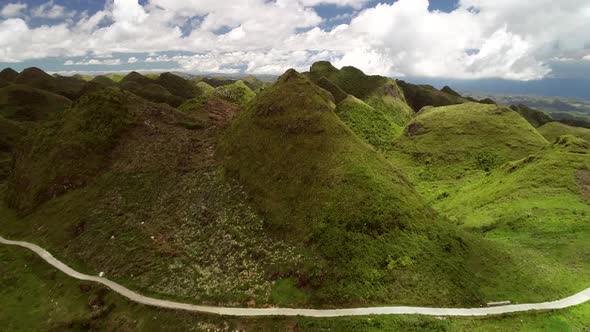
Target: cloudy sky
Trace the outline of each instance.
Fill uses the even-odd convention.
[[[316,60],[331,60],[336,66],[353,65],[368,72],[398,77],[439,77],[462,79],[501,78],[515,80],[530,80],[548,78],[590,77],[590,0],[382,0],[49,0],[3,0],[0,4],[0,67],[23,68],[34,65],[53,72],[87,72],[143,70],[177,70],[196,73],[235,73],[280,74],[290,67],[305,71]]]

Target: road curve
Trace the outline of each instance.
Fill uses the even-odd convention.
[[[479,308],[437,308],[400,306],[333,309],[307,309],[285,308],[243,308],[196,305],[158,299],[144,296],[126,288],[119,284],[101,277],[87,275],[76,271],[52,256],[49,252],[34,244],[26,242],[7,240],[0,236],[0,243],[8,245],[19,246],[29,249],[37,254],[47,262],[67,275],[80,280],[90,281],[102,284],[132,301],[146,305],[170,309],[230,316],[296,316],[319,317],[332,317],[370,315],[391,315],[412,314],[434,316],[486,316],[510,313],[561,309],[578,305],[590,300],[590,288],[574,295],[557,301],[528,304],[521,304]]]

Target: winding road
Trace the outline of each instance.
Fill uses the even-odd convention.
[[[117,283],[101,277],[87,275],[76,271],[52,256],[48,251],[34,244],[27,242],[7,240],[0,236],[0,243],[10,245],[24,247],[36,253],[47,262],[69,276],[81,280],[90,281],[102,284],[132,301],[146,305],[163,308],[213,314],[231,316],[292,316],[325,317],[357,316],[364,315],[392,315],[411,314],[435,316],[486,316],[520,312],[553,310],[571,307],[590,301],[590,288],[571,296],[557,301],[538,303],[509,305],[493,307],[475,308],[436,308],[399,306],[352,308],[340,309],[307,309],[285,308],[243,308],[196,305],[153,298],[141,295]]]

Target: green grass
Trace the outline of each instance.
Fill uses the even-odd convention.
[[[406,128],[403,135],[398,138],[395,144],[397,151],[402,155],[409,155],[413,161],[419,165],[437,165],[433,168],[429,166],[426,171],[432,173],[431,176],[440,176],[450,178],[460,177],[464,173],[470,170],[491,170],[505,162],[525,157],[548,145],[547,141],[525,120],[517,113],[509,109],[492,105],[488,105],[473,103],[466,103],[460,105],[432,108],[419,113],[416,117]]]
[[[250,318],[224,317],[158,309],[132,303],[118,295],[97,285],[74,280],[56,271],[37,256],[22,248],[2,246],[0,250],[0,295],[0,323],[5,329],[16,332],[37,330],[50,331],[118,330],[160,331],[164,329],[174,331],[209,331],[235,329],[246,331],[277,331],[281,330],[304,331],[488,331],[573,331],[586,329],[590,320],[590,303],[558,311],[511,315],[486,318],[440,318],[403,315],[399,316],[370,316],[331,318],[275,317]]]
[[[313,81],[321,87],[332,93],[337,103],[345,99],[347,94],[352,95],[369,105],[392,118],[396,124],[402,127],[408,123],[413,115],[413,111],[406,105],[404,94],[395,81],[385,77],[376,75],[372,76],[367,75],[358,69],[353,67],[344,67],[339,70],[331,65],[329,62],[321,61],[313,64],[307,76]]]
[[[200,89],[200,94],[204,95],[205,94],[211,93],[215,91],[215,88],[208,84],[204,82],[200,82],[196,83],[197,88]]]
[[[19,84],[13,84],[0,89],[0,114],[9,119],[17,121],[40,121],[55,118],[56,114],[61,113],[70,106],[71,101],[65,97],[25,85]]]
[[[408,104],[416,113],[426,106],[432,106],[437,107],[466,103],[468,100],[454,94],[441,91],[429,85],[416,85],[399,80],[398,79],[397,84],[402,90]]]
[[[338,115],[347,126],[358,135],[374,147],[381,149],[390,149],[395,138],[401,134],[402,129],[395,121],[390,113],[385,113],[368,105],[351,95],[338,104],[336,111]]]
[[[500,248],[457,231],[434,213],[417,194],[401,172],[356,137],[335,114],[331,96],[295,71],[289,71],[273,86],[262,92],[247,111],[241,114],[228,130],[223,140],[222,151],[227,175],[238,180],[266,219],[268,229],[276,235],[287,234],[291,242],[309,250],[302,269],[298,273],[298,286],[309,293],[310,301],[318,303],[342,303],[471,304],[515,294],[510,298],[518,300],[539,298],[538,287],[550,287],[554,277],[537,278],[535,273],[514,273],[523,266],[536,272],[534,264],[527,263],[528,255]],[[551,286],[553,292],[566,293],[580,285]]]
[[[102,75],[110,79],[115,82],[120,82],[126,76],[122,74],[113,73],[109,73],[109,74]]]
[[[25,85],[57,94],[62,95],[70,99],[75,99],[84,86],[85,82],[84,80],[74,77],[66,77],[58,75],[53,76],[46,73],[40,69],[35,67],[24,69],[14,80],[14,84],[21,84]]]
[[[538,128],[538,130],[548,141],[552,142],[556,140],[559,136],[566,135],[573,135],[586,140],[590,142],[590,129],[578,127],[569,126],[558,122],[550,122]]]
[[[157,82],[159,84],[169,91],[171,94],[187,99],[193,98],[199,94],[200,92],[194,83],[179,76],[175,75],[171,73],[162,73],[155,79]]]
[[[143,102],[132,95],[113,88],[109,88],[98,93],[85,96],[64,113],[62,119],[46,123],[32,131],[24,140],[15,154],[14,176],[10,178],[10,192],[8,200],[21,213],[29,212],[40,203],[72,188],[79,187],[105,166],[116,138],[133,122],[135,115],[133,111],[145,106]]]
[[[510,106],[511,109],[517,112],[523,116],[533,127],[537,128],[542,126],[554,120],[549,115],[542,111],[536,110],[522,104],[514,105]]]
[[[225,85],[217,88],[215,93],[222,98],[231,102],[244,106],[246,105],[254,98],[255,94],[243,81],[239,80],[229,85]]]
[[[11,68],[4,68],[0,73],[0,79],[2,79],[9,82],[13,82],[16,78],[18,76],[18,72],[17,72]]]

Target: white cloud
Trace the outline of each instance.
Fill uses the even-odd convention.
[[[299,0],[303,5],[308,6],[316,6],[322,4],[333,4],[338,6],[343,7],[349,6],[355,8],[360,8],[364,5],[370,1],[371,0]]]
[[[428,11],[428,0],[399,0],[392,4],[381,4],[355,12],[351,22],[326,30],[318,27],[325,22],[311,6],[323,3],[360,8],[370,2],[362,0],[150,0],[143,6],[136,0],[109,0],[104,9],[90,16],[85,13],[78,15],[76,21],[32,28],[23,20],[16,18],[0,20],[0,61],[16,61],[54,56],[77,57],[91,56],[96,59],[114,53],[153,53],[144,62],[176,62],[186,70],[219,72],[245,69],[249,72],[278,74],[289,67],[304,69],[314,60],[329,59],[339,66],[352,65],[371,73],[399,76],[431,76],[461,78],[497,77],[524,80],[544,77],[549,71],[549,64],[556,59],[570,57],[590,45],[590,10],[590,3],[584,0],[539,0],[534,2],[505,0],[461,0],[455,10],[449,13]],[[197,55],[172,56],[158,55],[165,51],[188,51]]]
[[[590,61],[590,54],[587,55],[582,58],[584,60]]]
[[[17,3],[10,3],[4,6],[0,11],[0,16],[7,18],[10,18],[19,17],[23,15],[23,11],[27,8],[27,4],[24,4],[19,2]]]
[[[129,57],[127,61],[127,63],[131,64],[135,63],[139,61],[137,57]]]
[[[51,0],[35,8],[31,12],[31,14],[36,17],[51,19],[57,19],[74,16],[74,12],[67,11],[65,7],[54,3],[53,0]]]
[[[68,60],[64,62],[65,67],[66,66],[77,65],[85,66],[90,65],[105,65],[114,66],[123,64],[123,62],[119,59],[87,59],[75,62],[71,60]]]

